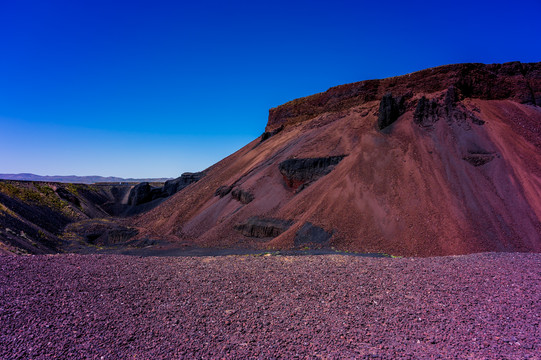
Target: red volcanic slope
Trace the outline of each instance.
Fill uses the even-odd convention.
[[[460,254],[487,251],[541,251],[541,107],[541,63],[523,64],[517,62],[493,65],[469,64],[449,65],[383,80],[372,80],[331,88],[327,92],[295,100],[271,110],[263,142],[258,139],[208,169],[206,177],[177,194],[153,210],[133,220],[143,236],[158,237],[201,246],[251,246],[265,248],[289,248],[311,240],[327,246],[358,251],[422,256]],[[342,160],[318,173],[323,168],[320,160],[290,162],[294,165],[284,170],[283,161],[290,159],[326,158],[344,155]],[[250,227],[249,217],[267,218],[267,222],[258,228]],[[278,230],[269,225],[269,218],[290,221]],[[315,176],[310,181],[303,177],[303,171]],[[214,192],[222,186],[221,197]]]

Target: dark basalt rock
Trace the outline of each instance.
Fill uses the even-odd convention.
[[[179,177],[175,179],[166,181],[163,187],[163,192],[165,196],[170,196],[183,189],[189,185],[198,181],[204,176],[204,172],[200,172],[192,173],[186,172]]]
[[[137,184],[130,192],[128,200],[128,204],[134,206],[142,204],[153,200],[152,190],[153,189],[148,182],[142,182],[144,183]]]
[[[452,113],[452,112],[456,106],[457,102],[460,101],[461,97],[460,91],[459,91],[453,86],[451,86],[447,91],[445,97],[445,104],[446,110],[448,115]]]
[[[455,87],[451,86],[446,93],[445,100],[445,108],[448,122],[455,122],[460,123],[471,122],[477,125],[484,125],[485,122],[477,117],[474,113],[466,109],[466,108],[460,101],[463,97],[460,91]]]
[[[497,156],[493,153],[477,152],[470,152],[467,156],[463,157],[463,159],[472,165],[477,167],[486,164],[494,159]]]
[[[316,158],[289,159],[279,163],[279,170],[288,186],[295,189],[308,184],[331,172],[334,168],[346,155]]]
[[[328,245],[329,241],[332,236],[332,232],[328,232],[321,228],[316,226],[309,222],[306,222],[297,232],[294,240],[294,244],[296,247],[310,245],[318,247]]]
[[[380,103],[377,125],[380,130],[384,129],[393,123],[403,114],[404,110],[404,97],[401,96],[394,99],[391,93],[386,93],[388,94],[384,95]]]
[[[415,123],[422,127],[429,127],[436,123],[440,118],[443,112],[443,108],[439,105],[437,101],[433,99],[429,100],[423,96],[418,102],[415,110],[413,119]]]
[[[152,187],[148,182],[144,182],[137,185],[131,190],[128,200],[129,205],[135,206],[150,202],[160,198],[165,198],[170,196],[183,189],[189,185],[198,181],[206,174],[203,172],[198,172],[196,173],[184,173],[179,177],[175,179],[166,181],[162,187]]]
[[[275,237],[279,235],[288,229],[294,223],[291,221],[273,218],[263,218],[255,216],[256,217],[250,217],[244,224],[236,225],[235,229],[240,231],[244,236],[251,237],[262,238]]]
[[[238,188],[234,188],[231,192],[231,196],[238,201],[244,204],[248,204],[249,202],[253,201],[254,197],[255,196],[251,193],[242,189],[237,187]]]
[[[219,196],[221,198],[225,196],[230,193],[233,187],[231,186],[227,186],[223,185],[225,186],[219,186],[221,187],[217,188],[214,195],[217,196]]]
[[[448,123],[468,124],[470,122],[477,125],[483,125],[485,122],[477,117],[474,113],[466,109],[466,108],[460,101],[463,97],[461,92],[456,87],[452,86],[447,90],[443,101],[436,99],[427,100],[424,96],[419,100],[415,109],[413,118],[415,123],[422,127],[429,128],[433,126],[439,119],[446,119]]]
[[[283,125],[279,127],[278,128],[271,131],[264,132],[261,136],[261,141],[259,142],[262,142],[277,134],[278,133],[283,130],[284,126]]]

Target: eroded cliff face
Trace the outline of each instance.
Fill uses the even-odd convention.
[[[281,127],[296,124],[313,118],[326,112],[337,112],[372,101],[386,100],[385,95],[389,93],[396,97],[412,98],[414,94],[426,93],[430,94],[445,90],[451,87],[456,88],[464,97],[485,100],[512,100],[520,103],[541,105],[541,63],[528,63],[513,62],[502,64],[460,64],[443,66],[424,70],[406,75],[379,80],[370,80],[334,87],[325,92],[294,100],[285,104],[269,110],[269,120],[265,132],[270,132]],[[405,106],[410,109],[416,103],[408,102]]]
[[[271,110],[265,135],[205,171],[205,177],[149,212],[134,219],[141,236],[167,239],[202,246],[230,246],[264,248],[329,247],[366,252],[383,252],[398,255],[445,255],[487,251],[541,251],[541,107],[541,63],[523,64],[517,62],[499,65],[465,64],[444,66],[394,78],[367,81],[335,87],[323,93],[295,100]]]

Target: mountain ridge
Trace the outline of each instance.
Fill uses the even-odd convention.
[[[188,245],[205,246],[266,248],[329,247],[353,251],[422,256],[451,255],[490,251],[541,251],[541,107],[541,63],[522,64],[516,62],[503,64],[467,64],[449,65],[392,78],[341,85],[322,93],[295,100],[270,110],[268,123],[264,135],[207,169],[206,176],[148,212],[133,219],[132,225],[139,229],[139,236],[162,238]]]
[[[467,63],[444,65],[384,79],[367,80],[331,87],[327,91],[292,100],[269,110],[269,118],[265,131],[271,131],[283,126],[290,125],[307,120],[325,112],[337,112],[365,102],[381,99],[386,92],[391,91],[395,95],[405,96],[409,93],[430,92],[441,91],[453,86],[470,98],[478,98],[486,100],[514,99],[518,102],[541,105],[540,77],[541,73],[541,63],[523,63],[516,61],[500,64]]]
[[[34,181],[51,182],[74,183],[78,183],[89,184],[105,182],[121,182],[138,183],[145,182],[162,183],[173,178],[123,178],[110,176],[106,177],[95,175],[88,176],[66,175],[52,175],[54,176],[47,175],[43,176],[30,173],[19,173],[17,174],[0,174],[0,179],[5,180]]]

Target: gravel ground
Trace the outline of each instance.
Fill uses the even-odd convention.
[[[0,359],[90,358],[94,359],[257,358],[410,358],[539,359],[541,352],[541,254],[491,254],[428,258],[367,258],[335,255],[317,256],[234,256],[190,258],[160,257],[143,258],[113,255],[0,256]]]

